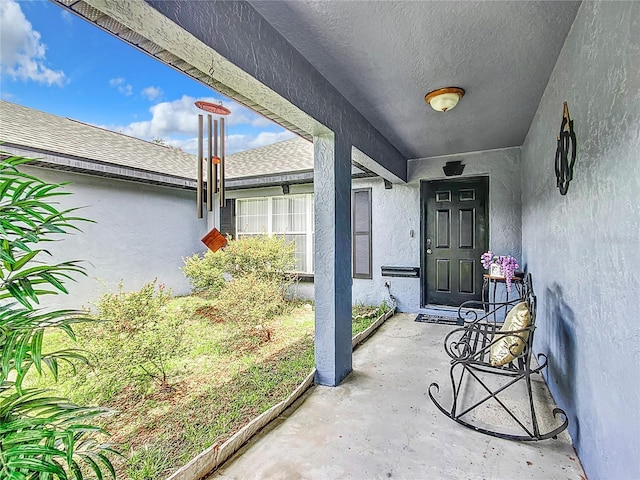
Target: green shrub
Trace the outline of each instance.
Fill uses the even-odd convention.
[[[133,385],[139,393],[143,393],[153,381],[164,387],[169,387],[169,364],[172,357],[179,356],[183,347],[184,331],[180,317],[168,314],[166,307],[171,297],[170,292],[162,285],[156,286],[157,280],[146,284],[138,291],[125,292],[120,284],[117,292],[103,294],[97,302],[97,317],[102,321],[80,330],[78,336],[91,355],[95,370],[92,374],[88,374],[91,381],[84,383],[98,395],[105,399],[128,385]]]
[[[295,245],[291,242],[287,242],[284,237],[276,236],[261,235],[257,236],[246,237],[230,242],[224,251],[225,257],[224,270],[235,278],[251,274],[261,279],[287,282],[291,280],[290,272],[294,270],[296,264],[295,255]]]
[[[256,326],[284,312],[286,305],[284,294],[280,287],[280,283],[274,279],[265,279],[253,273],[248,273],[233,280],[221,291],[213,306],[213,311],[218,320],[229,321],[246,325]]]
[[[182,272],[188,277],[196,292],[206,292],[217,296],[225,286],[225,274],[231,278],[237,279],[250,274],[255,277],[264,280],[277,282],[279,289],[283,290],[289,286],[293,279],[291,272],[295,267],[295,245],[291,242],[287,242],[283,237],[263,235],[259,235],[229,241],[225,249],[214,253],[209,251],[202,256],[197,254],[186,259]]]
[[[157,286],[157,278],[151,282],[144,284],[139,291],[124,292],[122,281],[119,283],[117,292],[104,293],[96,304],[99,319],[110,322],[108,327],[118,334],[123,333],[134,334],[139,333],[148,327],[149,322],[156,322],[162,316],[163,310],[171,298],[171,294],[163,284]]]
[[[219,251],[215,253],[211,251],[207,251],[204,255],[195,254],[185,259],[182,270],[184,274],[189,280],[195,293],[206,293],[213,296],[217,295],[224,286],[226,282],[224,276],[224,271],[223,264],[225,253],[224,251]]]

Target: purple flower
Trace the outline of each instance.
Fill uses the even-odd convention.
[[[505,279],[507,292],[511,292],[511,286],[515,271],[520,267],[515,259],[515,258],[509,255],[505,256],[494,256],[492,251],[488,251],[481,255],[481,262],[484,268],[488,269],[493,262],[500,266],[500,270]]]

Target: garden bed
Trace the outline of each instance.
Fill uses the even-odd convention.
[[[250,329],[235,323],[212,320],[208,314],[209,299],[198,296],[172,298],[166,306],[162,324],[156,326],[161,332],[174,327],[177,318],[184,333],[182,347],[166,360],[166,382],[142,378],[140,382],[116,378],[105,388],[91,369],[81,368],[75,377],[69,369],[61,369],[61,382],[56,385],[51,378],[31,379],[34,383],[54,389],[58,393],[84,404],[99,404],[112,409],[116,412],[103,423],[124,456],[115,462],[119,479],[143,480],[165,478],[209,447],[222,444],[249,422],[289,397],[309,375],[314,366],[313,349],[314,313],[311,304],[299,302],[290,306],[287,312]],[[366,330],[380,315],[377,307],[356,307],[353,334]],[[50,349],[69,345],[67,338],[58,333],[47,336],[46,347]],[[83,340],[83,331],[79,328],[80,346],[95,339]]]

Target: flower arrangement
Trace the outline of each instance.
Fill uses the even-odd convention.
[[[495,256],[491,250],[481,255],[481,263],[485,269],[489,270],[492,264],[496,264],[499,266],[500,272],[505,278],[507,292],[511,292],[511,285],[515,270],[519,268],[519,266],[515,258],[509,255],[505,256]]]

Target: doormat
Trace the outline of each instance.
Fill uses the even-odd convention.
[[[452,325],[458,325],[458,317],[453,317],[436,315],[428,314],[418,314],[415,320],[416,322],[429,323],[441,324]]]

